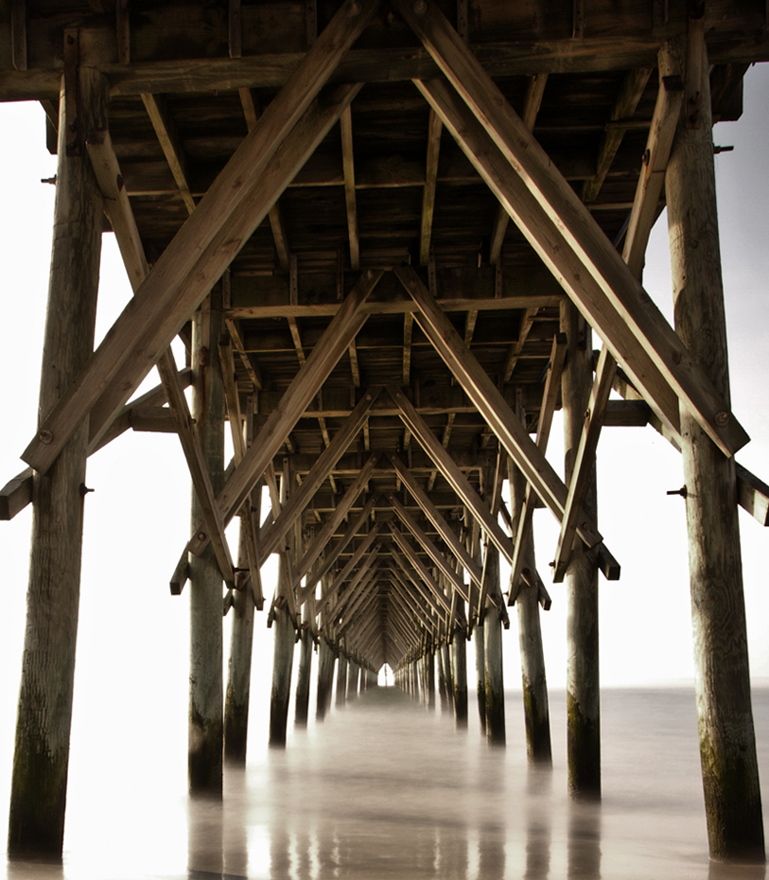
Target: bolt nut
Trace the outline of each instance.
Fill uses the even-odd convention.
[[[38,438],[40,442],[46,445],[50,444],[53,439],[53,433],[49,430],[43,430],[39,432]]]
[[[205,540],[207,536],[205,532],[201,531],[197,533],[197,539],[201,541]]]
[[[728,423],[730,421],[731,415],[728,411],[722,411],[717,413],[714,420],[716,425],[719,427],[725,427]]]

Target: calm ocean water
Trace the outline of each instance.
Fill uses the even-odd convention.
[[[228,772],[224,804],[188,803],[185,795],[184,758],[165,760],[160,730],[157,752],[125,754],[110,767],[102,765],[88,781],[71,776],[64,866],[55,870],[29,865],[7,866],[8,878],[79,880],[209,880],[213,878],[290,878],[312,880],[367,878],[435,878],[465,880],[572,878],[626,880],[757,880],[765,877],[764,868],[725,867],[708,863],[693,693],[686,688],[605,690],[602,699],[603,800],[600,805],[574,804],[566,794],[565,751],[565,699],[562,691],[551,694],[554,770],[532,772],[526,763],[520,693],[507,693],[508,748],[490,751],[481,737],[472,701],[469,731],[455,732],[451,714],[432,713],[393,688],[379,688],[330,715],[325,722],[292,734],[285,753],[252,746],[246,773]],[[769,688],[754,689],[754,707],[765,804],[769,806]]]

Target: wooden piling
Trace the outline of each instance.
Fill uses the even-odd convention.
[[[295,698],[295,726],[306,727],[308,720],[313,649],[313,640],[312,625],[314,618],[314,597],[311,596],[303,607],[302,629],[299,637],[300,651]]]
[[[324,636],[321,635],[319,649],[316,712],[316,719],[321,722],[330,708],[333,685],[333,678],[335,658],[333,649]]]
[[[751,699],[734,458],[726,459],[687,411],[681,407],[681,425],[695,657],[698,724],[710,854],[713,859],[764,861],[764,833]],[[666,186],[676,329],[693,360],[701,365],[729,405],[730,396],[727,348],[714,170],[710,89],[703,21],[690,21],[688,38],[678,38],[664,45],[659,56],[661,77],[686,71],[686,95],[667,172]]]
[[[11,788],[8,848],[10,858],[32,856],[59,859],[62,854],[78,616],[88,419],[75,432],[47,474],[33,477],[33,520],[27,602],[27,616]],[[93,70],[80,71],[77,103],[61,87],[57,180],[52,253],[39,402],[38,421],[41,425],[93,351],[93,346],[103,218],[101,196],[86,153],[84,139],[90,128],[105,128],[109,92],[106,80]],[[68,150],[68,139],[76,134],[75,150]],[[77,113],[77,121],[66,116],[66,107]]]
[[[436,702],[436,688],[435,661],[434,650],[431,642],[428,642],[424,657],[425,681],[426,707],[431,710],[435,710]]]
[[[290,578],[287,569],[286,553],[280,558],[279,573],[281,584],[279,596],[273,608],[273,624],[274,638],[273,669],[270,710],[269,744],[270,748],[285,748],[286,742],[294,647],[296,639],[295,623],[291,616],[288,603],[285,598],[285,591],[291,588]]]
[[[475,652],[477,689],[477,702],[481,731],[486,734],[486,694],[485,671],[485,644],[484,621],[479,618],[475,624],[473,631],[473,639]]]
[[[498,608],[487,600],[484,619],[484,642],[486,734],[489,745],[504,746],[506,742],[503,670],[502,621]],[[499,583],[499,551],[489,544],[486,549],[487,556],[484,566],[484,578],[489,577],[489,593],[501,598]]]
[[[452,677],[454,692],[454,702],[455,722],[458,729],[465,729],[468,725],[468,693],[466,647],[467,641],[464,602],[460,601],[458,607],[458,612],[457,616],[461,623],[455,630],[451,648],[451,653],[453,664],[453,673]]]
[[[587,550],[581,541],[576,540],[565,578],[568,609],[567,624],[567,740],[569,791],[573,796],[600,797],[601,787],[599,645],[598,636],[598,568],[595,550]],[[561,331],[567,335],[567,354],[561,382],[563,409],[566,484],[570,482],[576,453],[579,446],[592,383],[592,346],[590,329],[571,301],[563,300],[561,307]],[[595,471],[593,473],[583,508],[594,521],[597,516]]]
[[[233,616],[228,671],[228,678],[225,699],[224,732],[224,761],[244,768],[246,761],[252,650],[253,646],[254,611],[255,607],[251,583],[246,588],[234,591],[232,611]],[[246,521],[242,519],[240,523],[238,558],[238,568],[245,569],[248,564],[245,533]],[[258,509],[255,518],[259,520]],[[259,499],[260,492],[254,494]]]
[[[212,544],[200,556],[190,555],[189,563],[190,597],[190,673],[188,759],[188,781],[190,794],[222,797],[223,729],[223,669],[222,577]],[[224,327],[220,289],[216,288],[197,311],[193,319],[192,352],[193,385],[192,414],[214,494],[220,492],[224,484],[224,435],[225,397],[218,352],[218,342]],[[203,508],[193,488],[191,517],[193,530],[203,519]]]
[[[527,753],[530,762],[548,765],[552,765],[552,754],[546,674],[540,622],[537,584],[521,582],[516,602],[517,607]],[[525,496],[526,482],[520,469],[510,460],[507,466],[511,497],[512,528],[515,535],[518,527],[517,519]],[[525,538],[524,557],[524,567],[530,572],[536,572],[533,533],[530,528]]]
[[[335,705],[339,708],[345,705],[346,699],[347,673],[347,658],[340,649],[338,657]]]
[[[348,662],[347,674],[346,697],[347,701],[355,699],[358,694],[358,686],[359,666],[351,657]]]

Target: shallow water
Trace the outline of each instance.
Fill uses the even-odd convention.
[[[552,771],[531,770],[526,763],[520,693],[507,694],[508,748],[489,750],[480,734],[472,702],[469,731],[455,731],[450,713],[430,712],[397,690],[379,687],[306,730],[294,732],[285,751],[252,748],[246,772],[227,772],[224,803],[188,802],[176,767],[166,773],[138,755],[90,784],[70,791],[64,866],[55,868],[15,864],[7,869],[9,879],[60,878],[64,880],[208,880],[212,878],[294,878],[298,880],[416,878],[491,880],[495,878],[610,878],[614,880],[729,880],[765,878],[765,868],[725,867],[709,863],[700,783],[693,693],[684,689],[604,690],[602,702],[603,794],[602,804],[573,803],[566,794],[564,694],[556,692],[551,699],[554,764]],[[769,690],[754,691],[754,711],[764,778],[769,774]]]

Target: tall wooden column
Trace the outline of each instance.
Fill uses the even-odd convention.
[[[189,565],[190,597],[190,666],[188,776],[190,793],[218,797],[222,794],[223,736],[223,667],[222,578],[213,549],[210,545],[200,557],[190,555]],[[192,331],[192,358],[193,380],[192,412],[214,494],[219,494],[224,484],[224,432],[225,398],[218,352],[218,341],[224,326],[220,290],[217,286],[194,316]],[[193,530],[203,518],[203,511],[193,488],[191,520]]]
[[[569,789],[573,796],[600,797],[601,785],[599,651],[598,630],[598,569],[595,551],[587,550],[581,542],[576,541],[565,577],[568,608],[567,627],[567,738]],[[561,305],[561,331],[566,333],[568,346],[562,381],[566,484],[571,478],[575,456],[578,449],[592,382],[592,345],[590,329],[570,301],[566,300]],[[596,483],[594,473],[583,508],[596,520]]]
[[[436,684],[434,648],[433,650],[432,640],[429,640],[424,655],[424,670],[426,705],[428,709],[434,710],[436,705]]]
[[[295,726],[306,727],[308,719],[313,647],[313,634],[312,629],[315,613],[315,598],[311,596],[303,607],[302,630],[300,636],[300,652],[295,700]]]
[[[547,685],[540,621],[537,586],[521,583],[516,603],[518,618],[524,710],[528,760],[535,763],[552,764],[552,756]],[[509,459],[508,467],[513,523],[512,529],[515,534],[518,526],[517,521],[525,495],[526,482],[519,468]],[[524,549],[525,566],[531,571],[536,571],[533,532],[529,528]]]
[[[484,618],[484,629],[485,649],[484,653],[485,683],[486,735],[488,744],[504,746],[506,742],[503,669],[503,655],[502,638],[503,624],[498,610],[491,602],[487,600]],[[489,594],[501,595],[499,584],[499,551],[489,544],[486,550],[486,558],[484,566],[484,579],[488,578]]]
[[[726,459],[682,407],[681,430],[685,483],[700,748],[711,858],[764,860],[764,834],[751,700],[734,459]],[[726,334],[716,201],[708,63],[702,21],[692,21],[689,28],[688,52],[685,38],[668,43],[660,52],[660,75],[686,70],[686,96],[667,173],[666,184],[676,329],[694,360],[699,362],[729,404],[730,396]]]
[[[242,766],[246,763],[248,721],[254,619],[254,599],[250,583],[245,589],[235,591],[233,597],[233,615],[225,706],[224,739],[224,756],[226,761]],[[244,569],[248,567],[245,535],[246,521],[241,519],[238,556],[238,567]],[[257,509],[254,519],[259,522],[259,510]],[[261,493],[257,490],[254,497],[259,498]]]
[[[324,636],[321,636],[319,648],[316,712],[316,719],[319,721],[323,720],[330,706],[333,687],[333,676],[335,660],[333,649],[329,644]]]
[[[47,474],[34,477],[33,515],[26,625],[11,791],[8,852],[11,857],[40,856],[57,859],[62,855],[79,599],[84,495],[88,422],[81,424]],[[52,253],[38,415],[40,425],[74,379],[93,350],[102,225],[102,200],[84,146],[84,137],[91,128],[106,128],[108,86],[102,75],[84,68],[80,74],[78,101],[61,89],[57,179]],[[68,150],[68,140],[76,133],[75,148]]]
[[[357,664],[351,657],[348,662],[347,671],[346,696],[347,701],[350,701],[356,698],[358,694],[358,686],[359,668]]]
[[[296,630],[286,598],[286,591],[292,588],[287,566],[286,554],[281,554],[279,566],[279,593],[272,612],[274,639],[272,682],[270,706],[269,744],[270,748],[285,748],[286,743],[291,681]]]
[[[346,699],[347,673],[347,658],[340,649],[338,657],[335,705],[338,707],[344,706]]]
[[[485,735],[486,732],[486,694],[485,671],[485,642],[484,621],[480,616],[473,629],[473,638],[475,654],[476,670],[477,703],[481,730]]]
[[[457,624],[454,634],[451,649],[451,654],[453,662],[453,676],[455,721],[457,728],[462,729],[468,728],[468,696],[466,651],[467,637],[466,618],[464,609],[465,601],[459,600],[457,612]]]

